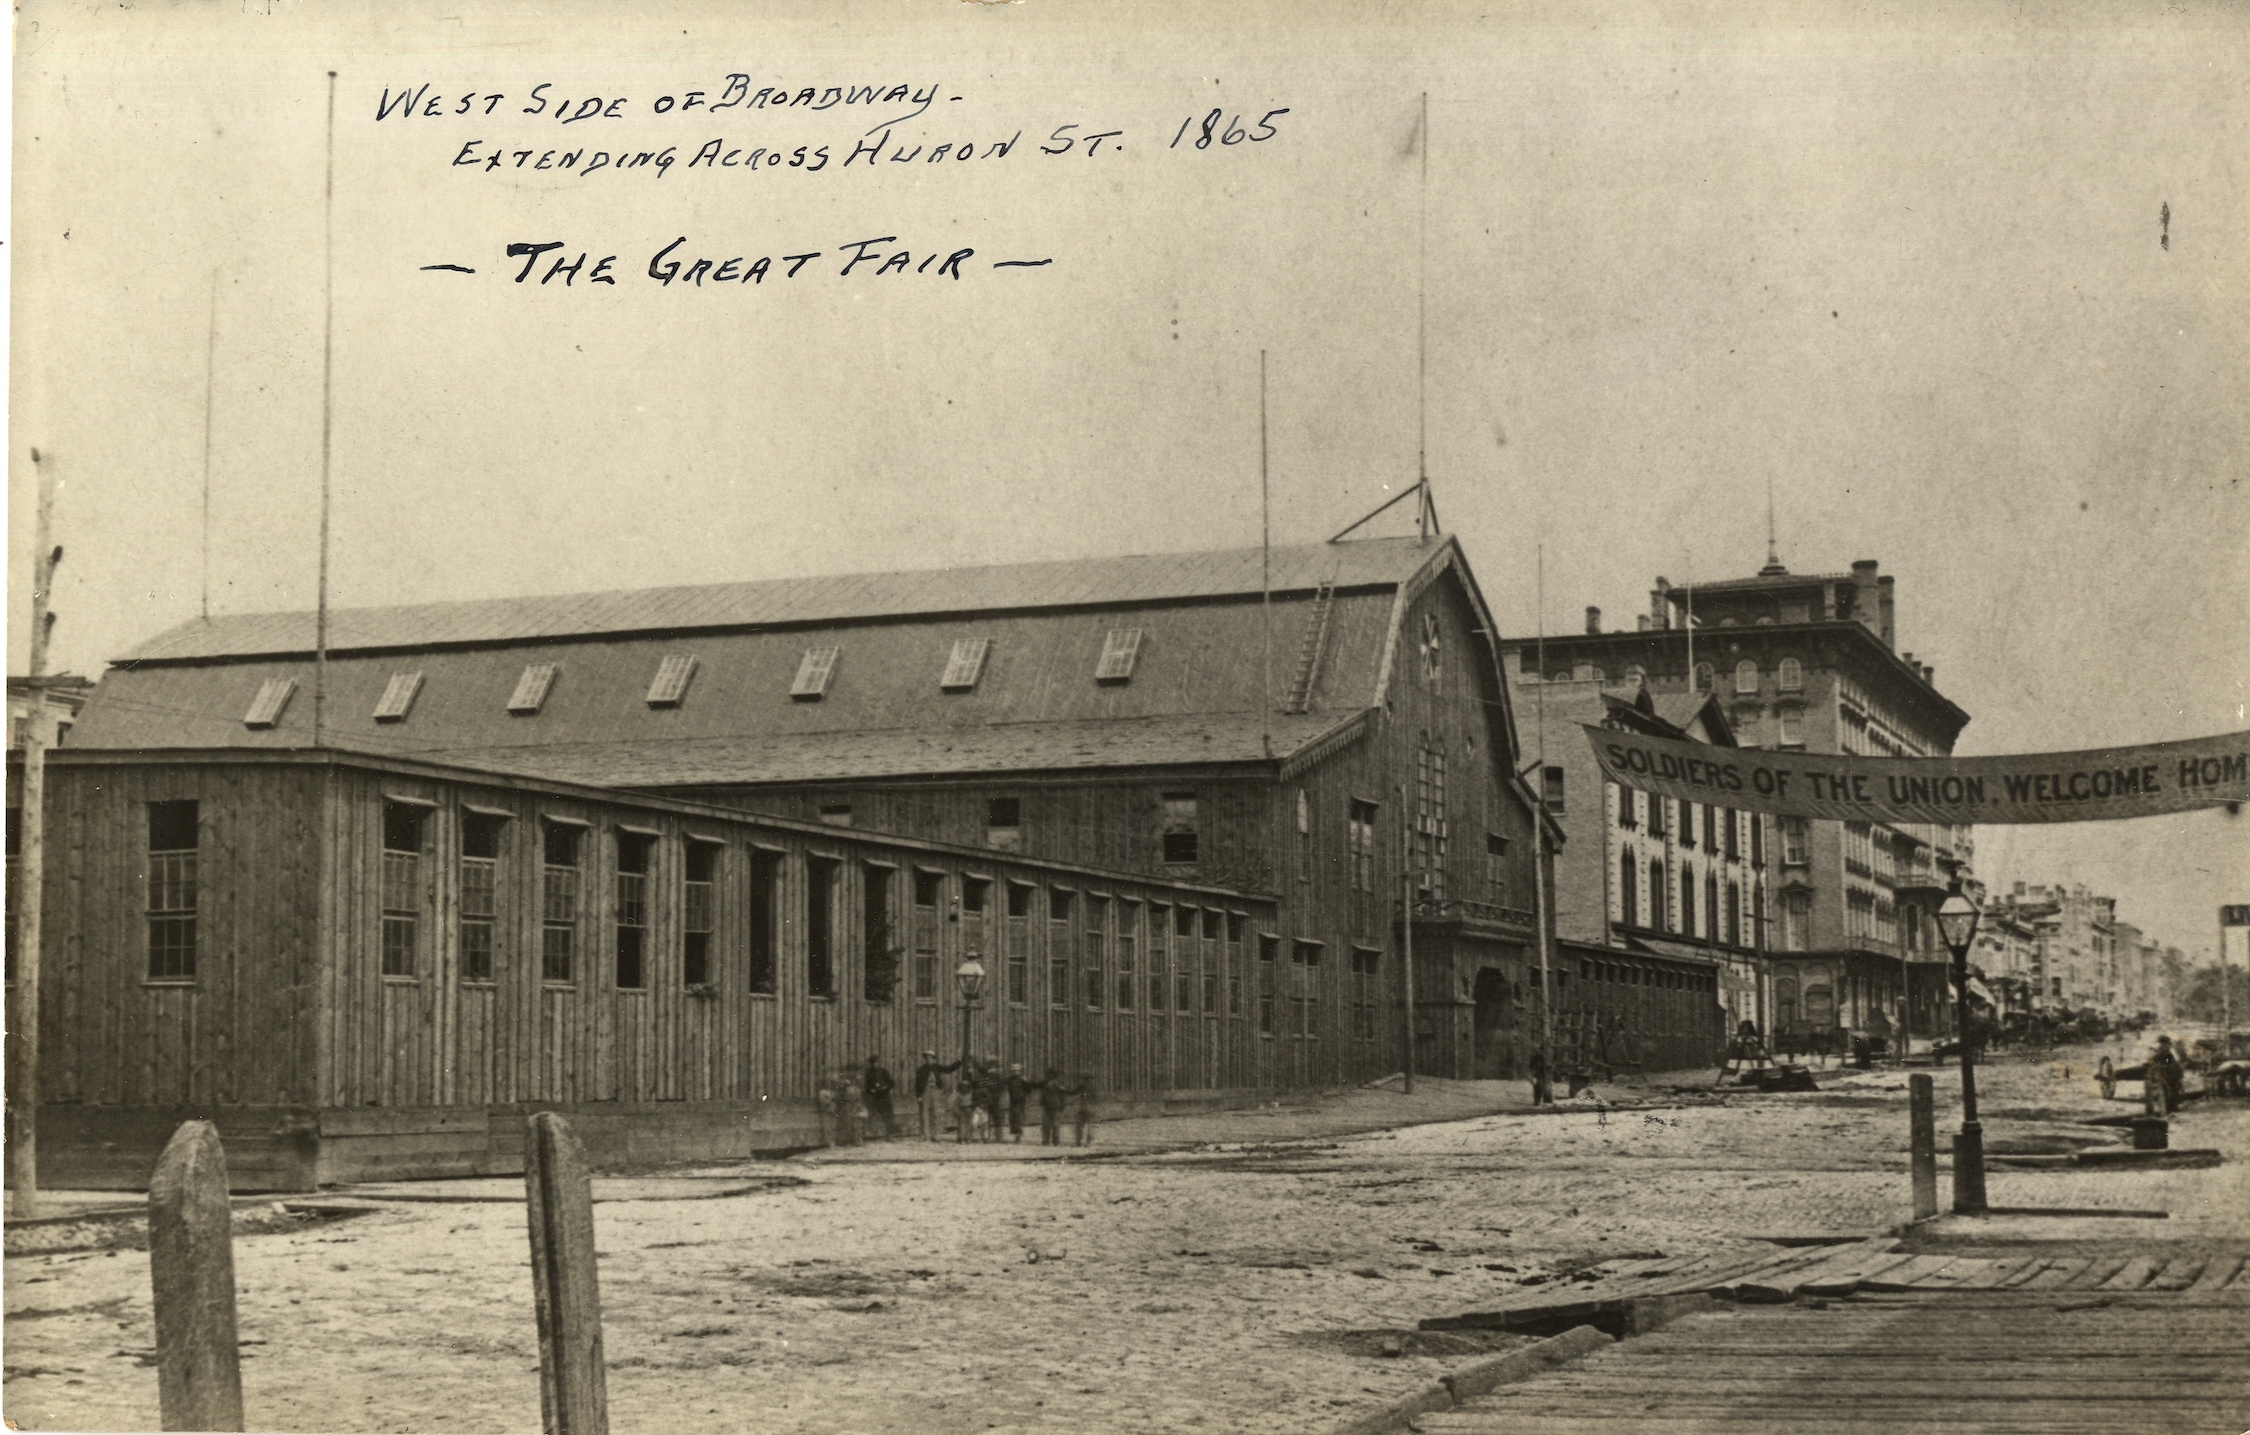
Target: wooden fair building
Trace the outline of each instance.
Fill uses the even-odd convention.
[[[194,621],[157,637],[106,672],[48,773],[42,1157],[49,1185],[136,1185],[178,1119],[216,1119],[244,1187],[515,1169],[527,1110],[567,1109],[601,1161],[713,1158],[808,1144],[821,1077],[874,1055],[903,1077],[923,1049],[957,1053],[964,961],[988,973],[969,1039],[978,1055],[1092,1076],[1106,1106],[1247,1101],[1280,1089],[1360,1082],[1400,1070],[1411,1025],[1419,1069],[1454,1075],[1519,1073],[1536,1026],[1535,809],[1524,786],[1489,615],[1454,541],[1374,540],[1273,550],[1269,596],[1259,549],[336,612],[323,679],[305,613]],[[1411,871],[1417,1002],[1408,1020],[1401,917]]]

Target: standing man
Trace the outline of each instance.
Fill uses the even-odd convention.
[[[1532,1103],[1536,1106],[1552,1103],[1550,1067],[1545,1049],[1541,1047],[1534,1047],[1529,1060],[1529,1068]]]
[[[1002,1086],[1006,1100],[1011,1140],[1020,1145],[1025,1113],[1032,1084],[1025,1077],[1020,1063],[1011,1065]]]
[[[856,1146],[863,1140],[864,1094],[857,1070],[846,1066],[841,1077],[838,1105],[839,1111],[840,1143],[847,1146]]]
[[[1059,1134],[1064,1111],[1069,1101],[1069,1093],[1060,1070],[1050,1065],[1041,1081],[1035,1084],[1039,1090],[1041,1111],[1041,1145],[1046,1146],[1060,1146]]]
[[[960,1060],[950,1064],[939,1064],[936,1051],[925,1050],[913,1077],[913,1093],[917,1103],[922,1138],[928,1141],[938,1141],[944,1125],[946,1084],[943,1077],[961,1067]]]
[[[2160,1035],[2147,1067],[2148,1076],[2143,1083],[2161,1093],[2161,1106],[2152,1102],[2150,1108],[2156,1115],[2169,1115],[2179,1107],[2184,1087],[2184,1066],[2168,1035]]]
[[[1094,1115],[1093,1105],[1095,1097],[1094,1084],[1090,1073],[1082,1071],[1078,1074],[1075,1084],[1069,1088],[1071,1103],[1070,1114],[1075,1127],[1075,1144],[1080,1147],[1089,1146]]]
[[[876,1056],[870,1055],[862,1077],[865,1097],[872,1119],[880,1123],[884,1139],[895,1138],[898,1133],[893,1104],[895,1081],[891,1073],[880,1064]]]

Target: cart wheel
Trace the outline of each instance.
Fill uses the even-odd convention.
[[[2105,1100],[2113,1099],[2116,1082],[2115,1070],[2111,1058],[2104,1056],[2101,1060],[2095,1074],[2102,1095]]]

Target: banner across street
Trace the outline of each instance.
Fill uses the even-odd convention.
[[[2250,732],[2158,744],[2057,753],[1970,758],[1894,759],[1737,748],[1651,737],[1586,724],[1585,730],[1606,776],[1621,785],[1666,796],[1776,815],[1898,823],[2019,824],[2130,819],[2250,801]]]

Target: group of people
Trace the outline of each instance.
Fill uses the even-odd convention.
[[[950,1124],[958,1142],[1000,1140],[1004,1124],[1011,1140],[1020,1143],[1033,1094],[1038,1096],[1042,1145],[1060,1146],[1062,1127],[1071,1126],[1077,1146],[1089,1145],[1094,1119],[1094,1084],[1085,1072],[1071,1078],[1053,1066],[1038,1081],[1027,1078],[1020,1063],[1003,1068],[996,1062],[973,1057],[942,1064],[934,1051],[924,1051],[911,1081],[922,1139],[938,1141]],[[900,1134],[894,1107],[895,1077],[875,1057],[870,1057],[863,1068],[846,1068],[821,1086],[817,1095],[825,1144],[854,1145],[871,1136],[894,1138]]]

